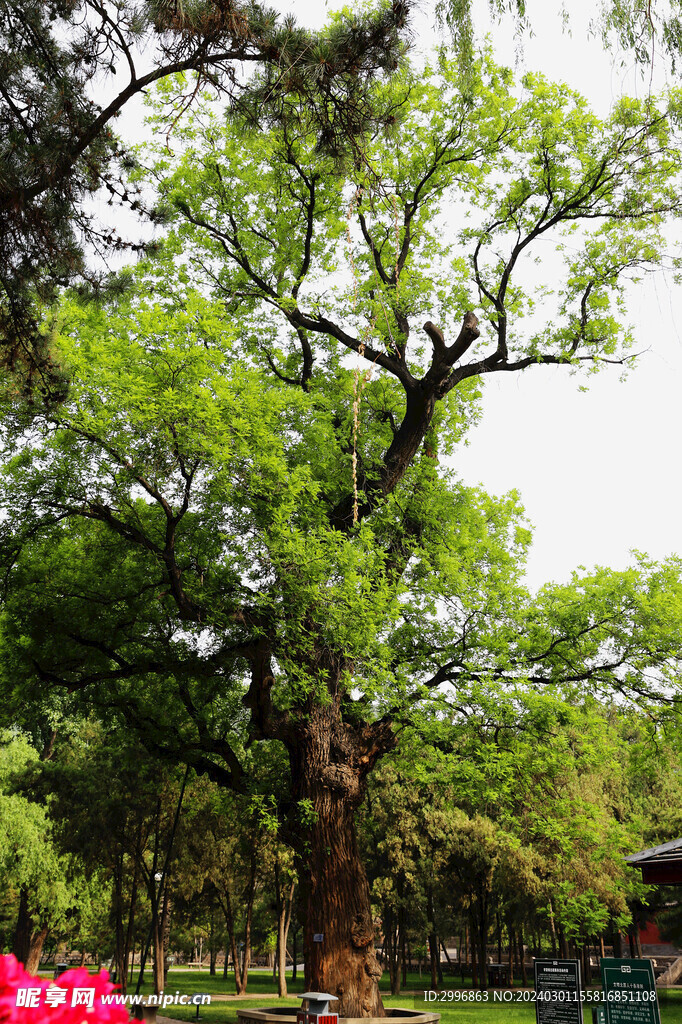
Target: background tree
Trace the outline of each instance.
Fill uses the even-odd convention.
[[[61,938],[82,939],[108,887],[102,872],[88,872],[80,858],[63,854],[58,845],[47,807],[35,803],[15,790],[22,776],[31,765],[35,765],[39,756],[25,737],[4,733],[0,747],[0,868],[3,879],[6,905],[5,914],[10,915],[7,938],[10,949],[32,974],[37,972],[45,942],[49,935]]]
[[[65,853],[79,856],[94,878],[104,874],[112,883],[108,912],[113,936],[112,949],[117,978],[125,993],[140,918],[146,935],[141,948],[153,951],[155,986],[159,992],[164,986],[172,894],[182,850],[183,835],[178,833],[176,821],[182,778],[150,757],[141,757],[139,744],[122,733],[106,734],[101,726],[87,722],[58,739],[53,760],[43,765],[31,784],[32,793],[49,806],[56,841]]]

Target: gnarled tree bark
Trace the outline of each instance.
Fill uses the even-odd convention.
[[[382,971],[374,949],[374,922],[372,917],[369,886],[358,848],[354,816],[364,793],[366,776],[381,755],[394,746],[396,741],[389,722],[382,722],[355,727],[343,722],[337,706],[333,703],[326,706],[311,706],[305,725],[289,747],[295,800],[308,800],[311,812],[309,822],[299,827],[297,849],[304,907],[305,982],[308,989],[330,992],[339,999],[331,1008],[342,1016],[355,1017],[384,1016],[378,984]]]

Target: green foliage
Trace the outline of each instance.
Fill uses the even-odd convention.
[[[101,901],[106,899],[108,885],[105,876],[98,871],[86,871],[80,858],[63,854],[55,837],[53,823],[47,806],[33,801],[17,789],[26,773],[38,763],[38,755],[25,738],[5,732],[0,743],[0,871],[3,881],[3,942],[6,948],[11,948],[20,896],[23,891],[34,930],[46,929],[56,937],[68,937],[77,942],[84,938],[100,914]]]

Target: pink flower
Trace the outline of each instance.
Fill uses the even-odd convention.
[[[109,972],[101,971],[96,975],[91,975],[85,967],[68,970],[52,982],[29,975],[13,955],[0,956],[0,1024],[127,1024],[128,1012],[124,1005],[104,1003],[101,998],[115,992],[116,988],[109,980]]]
[[[35,998],[41,1004],[44,990],[48,986],[47,982],[29,975],[18,961],[14,955],[0,956],[0,1024],[17,1021],[17,1024],[37,1024],[40,1018],[36,1016],[36,1009],[29,1006],[17,1006],[17,1001],[32,1002]],[[21,993],[28,993],[23,998]]]

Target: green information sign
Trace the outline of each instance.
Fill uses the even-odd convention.
[[[601,972],[603,987],[603,1002],[602,1006],[605,1011],[605,1024],[661,1024],[652,962],[647,959],[627,959],[601,958]]]

